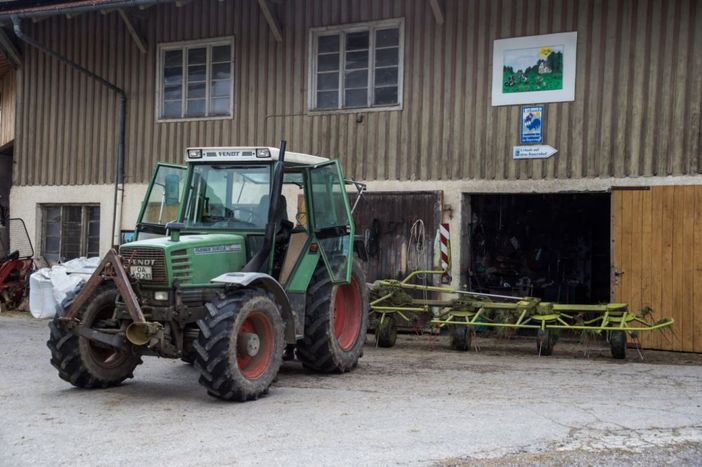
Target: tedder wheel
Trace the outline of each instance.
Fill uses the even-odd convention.
[[[264,291],[259,289],[250,289],[232,293],[221,299],[206,303],[208,313],[206,318],[197,322],[201,332],[193,346],[195,353],[195,366],[200,372],[199,383],[206,387],[209,394],[220,399],[238,401],[254,400],[267,393],[281,366],[284,347],[284,326],[279,307],[275,300]]]
[[[452,325],[449,331],[450,337],[450,345],[452,349],[460,351],[467,351],[470,349],[471,339],[471,331],[469,327],[464,325]]]
[[[353,260],[351,283],[344,285],[334,285],[324,264],[320,264],[314,274],[308,291],[305,321],[304,338],[298,341],[298,357],[305,367],[322,373],[347,372],[357,365],[365,343],[368,324],[368,294],[364,273],[359,262]]]
[[[609,339],[611,350],[611,354],[613,358],[618,359],[625,359],[626,353],[627,339],[626,332],[622,331],[611,331],[610,334]]]
[[[557,340],[557,336],[552,330],[546,329],[539,329],[537,332],[537,353],[542,356],[548,356],[552,355],[553,349],[555,345]]]
[[[47,345],[51,351],[51,363],[58,371],[61,378],[75,386],[83,388],[104,388],[117,385],[128,378],[132,378],[135,367],[141,363],[141,358],[130,350],[120,350],[76,335],[60,327],[57,316],[49,323],[50,335]],[[99,329],[103,331],[117,331],[121,324],[114,319],[115,303],[118,293],[112,284],[105,284],[99,288],[80,310],[79,317],[82,326]],[[67,307],[60,313],[61,317],[67,310]]]
[[[387,315],[382,318],[382,323],[380,318],[376,328],[376,334],[378,346],[386,348],[392,347],[395,345],[397,337],[397,325],[395,317],[392,315]]]

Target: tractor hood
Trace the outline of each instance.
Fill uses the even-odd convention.
[[[175,280],[184,285],[209,284],[210,279],[226,272],[240,271],[246,262],[246,250],[244,236],[235,234],[199,234],[197,235],[182,235],[178,241],[174,241],[167,237],[154,238],[128,243],[120,247],[120,253],[129,269],[129,273],[145,285],[172,286]]]

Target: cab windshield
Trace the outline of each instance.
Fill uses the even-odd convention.
[[[271,170],[270,166],[210,165],[195,165],[189,187],[184,222],[187,228],[244,229],[256,230],[265,228],[268,215]]]

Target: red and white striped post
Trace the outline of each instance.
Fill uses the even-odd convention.
[[[439,233],[440,261],[440,266],[444,273],[442,280],[443,282],[450,281],[451,252],[450,247],[450,229],[448,223],[440,223]]]

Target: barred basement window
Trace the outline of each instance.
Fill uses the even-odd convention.
[[[400,107],[402,92],[403,47],[403,20],[391,20],[378,22],[327,28],[318,28],[310,30],[310,55],[311,59],[310,82],[310,110],[317,110]]]
[[[225,38],[165,44],[159,44],[158,53],[157,114],[160,120],[218,118],[232,117],[233,111],[233,50],[233,38]]]
[[[47,260],[55,262],[68,260],[83,256],[90,257],[99,256],[99,240],[100,208],[96,205],[42,205],[42,254]]]

